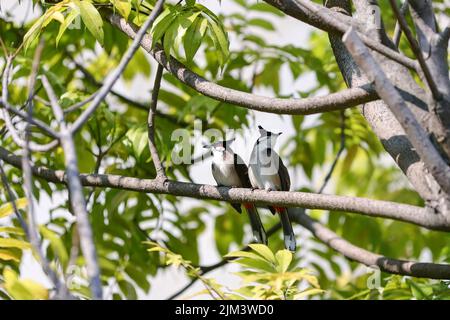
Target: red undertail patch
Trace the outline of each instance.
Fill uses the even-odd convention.
[[[274,208],[276,211],[276,212],[280,213],[284,211],[286,209],[284,207],[280,207],[274,206]]]
[[[251,209],[255,206],[251,203],[245,203],[243,204],[246,209]]]

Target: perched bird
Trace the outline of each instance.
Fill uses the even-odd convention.
[[[288,171],[277,153],[273,149],[277,139],[281,133],[274,133],[266,130],[262,127],[258,126],[260,136],[256,142],[251,154],[249,166],[249,177],[252,187],[256,189],[263,189],[269,191],[289,191],[290,187],[290,179]],[[269,208],[273,214],[278,213],[280,218],[283,230],[285,247],[291,251],[295,251],[296,247],[296,241],[292,226],[288,214],[287,209],[283,207],[269,206]]]
[[[251,188],[251,186],[248,175],[248,168],[240,156],[234,153],[232,149],[228,146],[235,140],[221,141],[210,145],[206,145],[203,147],[210,149],[213,155],[212,166],[212,173],[215,180],[219,186]],[[255,205],[251,203],[242,203],[249,217],[250,222],[253,234],[254,240],[259,243],[267,244],[267,238],[266,233],[261,221]],[[230,203],[237,212],[241,213],[242,211],[240,203]]]

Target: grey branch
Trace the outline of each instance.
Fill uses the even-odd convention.
[[[135,53],[139,48],[141,40],[145,35],[147,31],[152,25],[154,21],[160,13],[164,3],[164,0],[158,0],[149,16],[137,33],[136,37],[123,56],[117,67],[109,75],[89,106],[74,123],[71,128],[72,133],[78,131],[95,111],[108,94],[118,79],[119,79],[126,67],[133,57]]]
[[[59,134],[62,147],[64,151],[67,178],[65,182],[67,183],[69,191],[69,198],[71,202],[71,207],[76,217],[76,222],[80,240],[81,249],[85,258],[88,276],[93,299],[102,299],[102,286],[100,278],[100,270],[93,238],[93,234],[86,208],[86,202],[83,194],[83,190],[79,175],[77,160],[77,155],[71,131],[68,127],[64,120],[64,114],[62,109],[58,102],[54,92],[50,84],[45,75],[42,75],[42,82],[50,101],[55,117],[59,124],[60,130]]]
[[[363,264],[370,267],[376,267],[385,272],[416,277],[420,277],[436,279],[450,279],[450,265],[445,264],[425,263],[403,260],[392,259],[363,249],[352,244],[340,237],[335,233],[307,215],[299,209],[291,215],[294,220],[312,232],[313,235],[326,244],[349,259]]]
[[[401,126],[383,100],[377,100],[361,106],[360,111],[389,154],[406,176],[414,188],[425,201],[427,206],[431,207],[437,212],[445,214],[450,206],[450,200],[442,197],[445,193],[433,177],[425,168],[423,163],[412,146]],[[406,68],[379,54],[374,53],[382,64],[383,68],[404,98],[411,110],[424,128],[430,133],[434,133],[437,128],[430,123],[430,114],[427,109],[427,94],[418,84]],[[341,40],[342,36],[337,33],[329,33],[329,38],[337,63],[348,86],[353,87],[368,83],[367,77],[360,70]],[[356,2],[362,5],[355,8],[361,24],[376,17],[372,17],[376,11],[368,9],[369,1]],[[327,5],[331,7],[333,11],[338,11],[350,15],[352,6],[349,0],[328,0]],[[379,33],[384,30],[369,30],[385,39],[385,35]]]
[[[238,188],[216,187],[217,186],[171,181],[162,181],[158,179],[142,179],[117,175],[99,174],[80,174],[79,178],[83,186],[120,189],[146,193],[165,194],[177,196],[233,202],[250,202],[259,205],[282,205],[288,207],[298,207],[336,211],[343,211],[362,214],[368,216],[392,219],[415,224],[430,229],[446,231],[450,231],[450,224],[443,215],[429,213],[426,209],[410,205],[372,199],[344,196],[319,194],[300,192],[285,192],[257,190]],[[54,183],[63,184],[67,183],[68,178],[65,172],[60,170],[53,170],[43,167],[33,166],[33,173],[37,176]],[[0,147],[0,158],[12,165],[20,168],[21,158]]]
[[[347,17],[348,23],[343,22],[342,19],[344,16],[334,12],[325,7],[314,3],[308,0],[266,0],[264,1],[270,4],[291,16],[328,32],[337,32],[343,34],[352,24],[351,18]],[[360,37],[368,47],[399,63],[408,68],[415,70],[417,69],[417,63],[413,60],[382,44],[359,32]]]
[[[163,71],[163,67],[158,64],[157,70],[154,83],[151,102],[148,115],[148,135],[149,149],[156,172],[156,178],[167,179],[164,168],[161,162],[156,145],[155,140],[155,115],[157,106],[158,98],[161,82]]]
[[[432,76],[419,45],[407,23],[405,18],[399,7],[397,5],[395,0],[389,0],[395,14],[397,18],[398,22],[408,41],[414,54],[418,60],[418,61],[423,72],[427,83],[435,100],[440,100],[442,96]]]
[[[255,110],[279,114],[305,115],[345,109],[378,99],[369,85],[345,90],[320,97],[316,97],[301,99],[292,99],[272,98],[260,96],[228,88],[222,86],[207,80],[189,69],[180,62],[172,57],[168,58],[165,54],[163,49],[158,45],[152,46],[152,41],[150,36],[146,35],[141,42],[141,46],[155,58],[157,62],[164,66],[164,68],[178,79],[198,92],[214,99]],[[119,15],[108,13],[108,17],[111,23],[131,38],[134,39],[138,28],[134,25],[128,22]]]
[[[350,28],[343,38],[344,43],[358,65],[373,83],[380,97],[386,102],[408,136],[413,146],[432,175],[447,194],[450,194],[450,168],[444,161],[434,146],[429,139],[427,134],[418,122],[399,93],[387,77],[354,30]]]

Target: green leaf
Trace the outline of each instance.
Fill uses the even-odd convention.
[[[319,294],[324,293],[324,290],[319,289],[315,288],[311,288],[303,291],[299,293],[294,295],[294,298],[295,300],[303,298],[311,295],[315,295]]]
[[[263,258],[271,263],[275,264],[276,262],[275,257],[271,250],[266,245],[260,244],[249,244],[249,247],[263,257]]]
[[[69,258],[66,248],[60,236],[51,230],[43,226],[40,226],[39,230],[42,235],[45,239],[49,240],[51,248],[56,254],[59,258],[61,262],[64,267],[67,266],[67,265]]]
[[[190,27],[187,31],[186,35],[184,38],[184,47],[187,61],[189,62],[192,61],[202,42],[202,40],[206,32],[208,24],[208,21],[201,16],[200,15]]]
[[[90,1],[84,0],[76,0],[75,2],[79,8],[82,19],[87,28],[97,41],[102,45],[103,45],[104,34],[103,29],[103,21],[101,16],[95,7]]]
[[[219,56],[219,61],[222,65],[225,63],[229,56],[229,41],[227,36],[220,23],[216,22],[216,20],[214,19],[209,19],[208,22],[210,26],[209,30],[215,46],[217,50],[221,53]]]
[[[148,132],[146,126],[137,126],[132,128],[127,132],[126,136],[127,138],[130,142],[132,146],[134,153],[136,157],[140,158],[143,153],[146,149],[148,145]]]
[[[18,275],[14,271],[9,268],[6,268],[3,273],[4,280],[4,286],[7,291],[14,299],[21,300],[29,300],[44,299],[48,299],[48,291],[45,287],[38,283],[32,280],[24,279],[25,280],[18,279]]]
[[[178,25],[177,30],[177,34],[174,40],[177,47],[182,42],[185,37],[187,31],[192,25],[195,20],[201,12],[199,11],[191,12],[193,11],[189,11],[184,14],[180,16],[177,20]]]
[[[127,20],[131,11],[131,2],[130,2],[127,0],[110,0],[114,7],[120,14],[122,16]]]
[[[23,235],[25,234],[23,230],[21,228],[11,227],[0,227],[0,233],[5,233],[12,234]]]
[[[155,45],[163,36],[169,27],[172,23],[177,17],[177,9],[176,11],[173,7],[165,10],[161,13],[155,21],[152,27],[150,32],[152,36],[152,45]]]
[[[267,261],[256,260],[247,258],[243,258],[238,260],[235,262],[249,268],[267,272],[271,273],[275,271],[272,265]]]
[[[57,47],[62,36],[66,30],[72,23],[80,14],[80,12],[78,8],[74,6],[67,16],[65,17],[64,21],[60,26],[57,37],[56,38],[56,45]]]
[[[268,21],[264,19],[258,18],[254,18],[247,21],[247,24],[251,26],[255,26],[271,31],[275,31],[275,29],[271,22]]]
[[[292,260],[292,254],[290,251],[286,250],[281,250],[277,252],[275,256],[277,263],[277,268],[279,272],[283,273],[287,271],[290,264]]]
[[[6,249],[0,249],[0,260],[20,262],[20,252]]]
[[[257,11],[270,13],[276,15],[280,17],[282,17],[284,16],[283,12],[266,3],[262,2],[258,2],[250,6],[249,9]]]
[[[258,255],[251,252],[243,251],[234,251],[236,252],[231,252],[225,255],[224,257],[229,258],[247,258],[264,261],[268,261],[267,260]]]
[[[26,249],[30,249],[31,247],[30,243],[20,240],[9,238],[0,238],[0,247],[5,248],[13,248]]]
[[[14,209],[12,204],[11,203],[7,203],[0,206],[0,218],[2,218],[10,215],[14,213]],[[15,200],[15,204],[18,210],[23,209],[27,206],[27,199],[25,198],[22,198]]]

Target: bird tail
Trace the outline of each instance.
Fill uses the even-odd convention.
[[[257,210],[255,206],[251,203],[247,203],[243,205],[245,207],[248,214],[253,234],[253,237],[256,242],[261,243],[267,245],[268,243],[266,233]]]
[[[275,207],[276,212],[279,214],[280,219],[282,226],[284,237],[285,248],[291,251],[291,252],[295,252],[296,248],[296,240],[295,235],[293,231],[292,225],[288,215],[287,209],[283,207]]]

